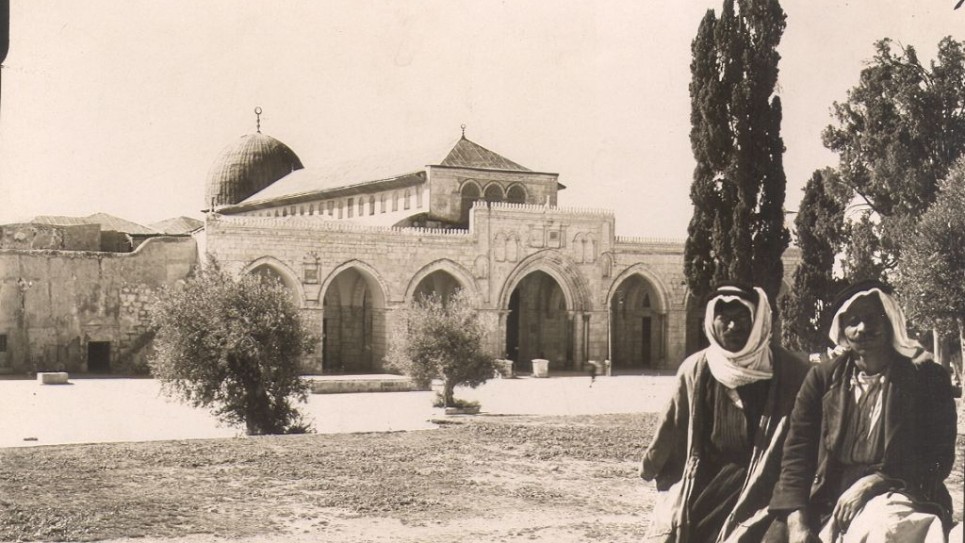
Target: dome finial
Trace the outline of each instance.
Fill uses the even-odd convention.
[[[259,105],[254,108],[254,112],[256,115],[256,129],[258,133],[261,133],[260,128],[260,116],[262,112],[262,110]]]
[[[461,124],[462,136],[462,138],[465,138],[465,134],[466,124]]]

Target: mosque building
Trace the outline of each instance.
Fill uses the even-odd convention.
[[[689,294],[683,274],[683,241],[615,235],[615,217],[611,211],[557,205],[562,185],[557,174],[520,165],[462,135],[446,147],[419,153],[305,167],[292,148],[259,130],[226,146],[211,166],[205,188],[205,220],[200,227],[175,219],[126,237],[130,246],[105,252],[100,239],[116,239],[118,232],[86,226],[86,237],[75,232],[80,226],[29,223],[0,226],[0,373],[48,370],[132,372],[143,368],[152,336],[146,321],[151,292],[184,278],[210,254],[226,269],[237,274],[259,274],[276,278],[287,288],[319,342],[304,364],[306,374],[382,373],[389,334],[401,311],[429,292],[445,296],[464,288],[496,325],[485,342],[493,357],[514,359],[518,372],[529,372],[532,359],[549,359],[550,370],[578,370],[591,360],[611,360],[614,370],[672,369],[696,346],[701,324],[698,305]],[[792,270],[797,256],[788,252],[784,268]]]

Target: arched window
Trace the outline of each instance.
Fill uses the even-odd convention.
[[[385,213],[386,211],[386,197],[385,193],[381,193],[380,196],[380,213]]]
[[[404,209],[406,210],[410,209],[411,193],[412,192],[408,189],[407,188],[404,192],[404,203],[403,201]]]
[[[398,211],[398,198],[399,200],[398,192],[394,191],[391,196],[392,204],[392,211]]]
[[[353,218],[354,216],[355,205],[354,198],[348,198],[347,201],[347,218]]]
[[[369,200],[369,215],[374,215],[375,211],[375,199],[374,195],[370,195]]]
[[[487,202],[491,203],[495,203],[504,201],[504,198],[502,188],[497,184],[494,183],[489,185],[486,189],[484,194],[484,198]]]
[[[333,216],[334,214],[335,202],[333,201],[328,201],[327,204],[328,216]]]
[[[470,210],[475,202],[481,199],[480,191],[477,185],[473,182],[468,182],[461,188],[460,224],[468,224]]]
[[[517,185],[511,186],[507,193],[507,201],[511,203],[523,204],[526,203],[526,192],[525,188],[521,185]]]

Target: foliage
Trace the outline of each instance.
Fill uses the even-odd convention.
[[[772,300],[776,300],[783,274],[781,257],[789,242],[789,234],[784,224],[784,204],[786,184],[782,161],[784,146],[780,136],[781,102],[774,92],[777,79],[779,55],[776,50],[785,26],[785,14],[777,0],[735,0],[725,0],[720,18],[710,9],[702,21],[692,45],[691,82],[691,145],[697,164],[691,189],[691,197],[694,207],[685,248],[685,272],[691,292],[700,300],[714,283],[723,280],[736,280],[762,286]]]
[[[965,151],[965,45],[948,37],[939,42],[936,60],[927,67],[920,62],[914,47],[897,45],[887,38],[876,43],[874,57],[861,73],[859,84],[848,92],[848,101],[833,104],[834,124],[826,128],[823,134],[825,146],[839,155],[841,180],[868,204],[880,221],[876,227],[864,223],[855,234],[862,243],[872,231],[880,241],[880,253],[877,257],[883,270],[893,269],[898,263],[900,237],[935,200],[939,181],[945,177],[954,161]],[[861,262],[860,274],[874,272]],[[862,246],[856,241],[851,246],[859,250]]]
[[[827,169],[815,171],[805,187],[799,213],[795,220],[797,244],[801,251],[801,262],[793,274],[793,288],[781,301],[783,345],[788,348],[806,352],[816,352],[827,343],[827,330],[830,324],[830,302],[843,285],[841,279],[835,277],[834,271],[836,258],[844,242],[844,215],[848,194],[843,191],[834,169]]]
[[[947,178],[940,183],[936,201],[921,218],[915,229],[906,233],[902,241],[902,258],[899,264],[895,279],[905,307],[911,317],[920,322],[944,331],[957,331],[965,317],[965,157],[956,162]]]
[[[302,433],[309,429],[291,402],[307,400],[307,384],[299,377],[298,363],[303,354],[311,350],[312,338],[303,325],[289,294],[279,282],[248,275],[236,280],[211,260],[208,266],[182,284],[163,291],[153,308],[152,321],[158,333],[155,343],[156,352],[149,362],[153,375],[161,381],[166,393],[180,398],[193,406],[210,408],[219,419],[230,424],[244,424],[249,435],[265,434]]]
[[[448,407],[463,408],[479,408],[481,404],[477,401],[474,401],[455,398],[448,404],[442,392],[436,394],[436,396],[433,401],[433,407],[440,408]]]
[[[880,225],[875,223],[870,213],[862,213],[858,219],[848,223],[845,227],[846,245],[844,249],[845,254],[842,266],[844,275],[847,281],[852,283],[870,279],[878,279],[883,276],[887,267],[883,254],[880,230]]]
[[[493,357],[487,355],[483,348],[483,341],[492,324],[486,322],[475,307],[471,295],[463,290],[458,290],[445,301],[436,293],[421,298],[401,314],[391,333],[387,357],[388,366],[409,376],[419,385],[428,386],[433,379],[443,379],[443,406],[454,406],[454,390],[456,386],[465,385],[473,388],[485,382],[494,375]]]

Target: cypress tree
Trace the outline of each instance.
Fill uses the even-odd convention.
[[[797,244],[801,251],[801,262],[793,275],[793,289],[781,300],[781,313],[783,324],[783,345],[790,349],[814,353],[827,344],[827,330],[830,324],[830,302],[843,285],[841,280],[834,277],[835,256],[841,251],[845,231],[844,214],[849,192],[838,179],[837,173],[831,168],[814,172],[806,185],[799,213],[795,220]]]
[[[685,272],[691,292],[700,299],[709,291],[712,281],[736,280],[763,287],[775,304],[784,272],[781,257],[789,242],[789,234],[784,224],[784,203],[786,184],[782,159],[784,147],[780,134],[781,104],[773,92],[777,81],[779,55],[776,50],[785,26],[785,15],[777,0],[735,0],[725,0],[719,20],[710,9],[702,21],[692,45],[691,82],[691,145],[697,164],[691,189],[694,212],[688,230],[688,238],[685,248]]]

